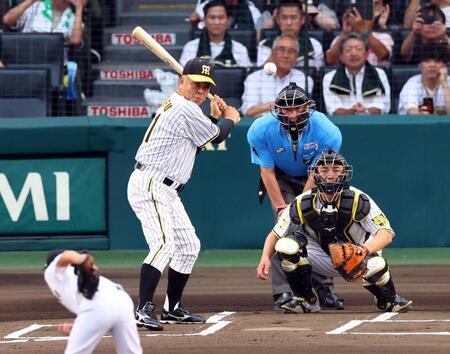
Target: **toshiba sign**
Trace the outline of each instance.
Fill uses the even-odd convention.
[[[153,70],[149,69],[137,69],[115,68],[105,68],[100,71],[100,78],[103,80],[150,80],[154,78]]]
[[[115,106],[97,105],[93,105],[88,107],[88,116],[106,116],[114,118],[146,118],[151,117],[151,113],[149,107],[145,106]]]
[[[140,41],[132,36],[131,34],[127,33],[112,33],[111,43],[114,45],[135,45],[140,44]],[[159,43],[163,45],[172,45],[176,44],[176,33],[150,33],[151,36]]]

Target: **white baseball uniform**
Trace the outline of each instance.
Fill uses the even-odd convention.
[[[177,90],[163,104],[157,111],[155,117],[152,121],[136,154],[137,167],[131,175],[128,185],[128,199],[132,208],[141,222],[143,231],[150,250],[144,262],[156,268],[162,273],[168,263],[173,270],[187,275],[191,273],[200,249],[200,241],[179,197],[177,189],[188,181],[191,175],[198,148],[202,147],[219,135],[219,128],[207,117],[203,113],[198,105],[184,98]]]
[[[98,289],[91,301],[87,299],[79,292],[77,284],[78,278],[74,273],[74,266],[60,267],[56,264],[62,255],[58,255],[48,266],[44,274],[45,279],[51,291],[68,310],[77,315],[71,331],[65,353],[92,353],[104,335],[111,331],[117,353],[130,354],[138,354],[143,353],[133,313],[133,303],[131,298],[121,286],[100,275]]]
[[[356,243],[361,245],[365,243],[368,238],[373,238],[378,230],[385,229],[393,232],[388,220],[378,206],[368,195],[364,193],[368,197],[370,204],[370,211],[366,218],[360,222],[352,221],[347,231],[349,235]],[[307,249],[307,260],[311,263],[313,271],[328,277],[340,277],[340,274],[333,268],[330,256],[323,250],[318,241],[318,234],[301,219],[302,224],[301,227],[308,240]],[[284,237],[290,234],[291,231],[298,226],[291,221],[290,212],[290,208],[286,208],[279,219],[273,230],[278,237]],[[314,208],[318,214],[322,205],[320,198],[314,198]],[[298,196],[292,203],[297,203],[304,195],[311,194],[312,189]],[[358,195],[363,192],[351,186],[350,190],[355,191]],[[381,255],[381,251],[377,252]]]

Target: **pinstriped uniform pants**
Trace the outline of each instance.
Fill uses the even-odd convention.
[[[200,251],[200,241],[196,235],[195,230],[178,195],[177,191],[159,181],[150,178],[145,171],[135,169],[130,177],[127,192],[130,205],[140,221],[145,238],[150,250],[144,261],[162,272],[168,264],[173,270],[185,274],[190,274]]]

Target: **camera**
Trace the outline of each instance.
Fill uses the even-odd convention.
[[[426,24],[430,24],[434,23],[437,19],[435,14],[429,12],[422,15],[423,23]]]

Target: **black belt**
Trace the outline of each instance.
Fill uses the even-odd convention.
[[[165,177],[162,182],[164,184],[170,187],[172,187],[172,185],[176,183],[172,180],[166,177]],[[139,162],[136,162],[135,166],[135,169],[138,169],[142,171],[147,167]],[[180,192],[184,189],[184,185],[182,184],[180,184],[175,190],[178,192]]]

